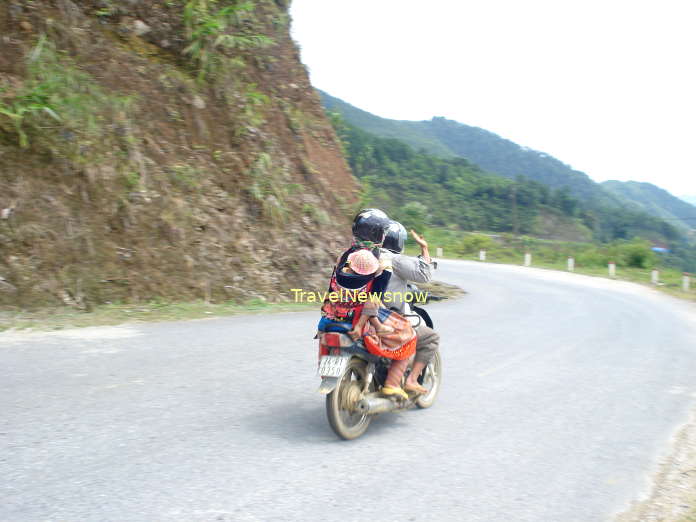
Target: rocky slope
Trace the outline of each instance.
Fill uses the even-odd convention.
[[[356,204],[357,187],[288,32],[289,18],[285,1],[192,0],[188,1],[12,0],[0,3],[0,305],[28,307],[62,302],[83,308],[100,302],[162,298],[227,300],[261,296],[273,299],[290,287],[322,287],[337,250],[347,242],[347,219]]]

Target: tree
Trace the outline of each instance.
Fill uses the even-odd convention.
[[[404,225],[407,229],[413,229],[419,232],[423,232],[424,228],[428,225],[430,220],[427,207],[418,201],[411,201],[405,205],[395,214],[395,218]]]

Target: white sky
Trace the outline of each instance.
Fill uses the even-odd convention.
[[[316,87],[374,114],[391,119],[423,120],[438,116],[481,127],[523,145],[546,152],[599,181],[610,179],[648,181],[679,195],[696,195],[696,8],[694,0],[581,0],[292,0],[293,34]]]

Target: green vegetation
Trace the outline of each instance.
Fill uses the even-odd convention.
[[[554,189],[523,177],[512,180],[488,173],[463,158],[442,158],[415,150],[399,140],[377,137],[345,122],[339,114],[331,113],[331,120],[342,142],[351,168],[362,184],[364,205],[382,208],[407,227],[422,230],[426,227],[443,228],[454,232],[484,230],[493,232],[562,238],[574,241],[595,242],[598,250],[613,256],[610,245],[629,242],[638,237],[643,238],[645,243],[656,242],[670,245],[671,253],[663,257],[663,265],[680,270],[696,271],[696,247],[670,223],[639,210],[617,207],[594,207],[572,196],[567,188]]]
[[[242,120],[246,123],[235,130],[238,136],[246,134],[249,130],[249,126],[254,127],[259,127],[266,121],[262,114],[262,110],[270,104],[270,98],[266,95],[256,90],[257,84],[251,84],[246,87],[246,91],[244,92],[245,102],[242,114]]]
[[[230,110],[238,116],[238,123],[234,129],[236,137],[240,138],[246,135],[251,129],[260,127],[265,121],[264,112],[272,99],[261,91],[248,74],[248,66],[258,60],[272,59],[259,53],[260,49],[268,47],[275,43],[272,38],[263,34],[265,27],[256,19],[258,2],[247,0],[187,0],[184,5],[182,15],[188,44],[182,52],[192,59],[197,81],[200,87],[208,86],[219,99],[225,100]]]
[[[347,123],[365,131],[380,137],[398,139],[411,146],[416,150],[444,158],[456,157],[455,154],[428,132],[426,122],[391,120],[378,117],[349,104],[324,92],[319,90],[323,105],[329,112],[340,114]]]
[[[614,262],[618,268],[630,268],[651,269],[657,266],[665,267],[664,263],[651,248],[651,243],[642,239],[626,240],[618,240],[604,244],[570,242],[546,240],[524,236],[514,236],[510,234],[488,235],[479,233],[443,235],[429,229],[429,242],[436,246],[442,247],[449,256],[453,255],[461,258],[478,259],[480,249],[487,251],[487,261],[521,263],[525,252],[532,252],[534,263],[565,267],[568,257],[574,257],[576,268],[590,268],[597,267],[605,269],[610,261]]]
[[[167,170],[174,185],[184,190],[192,190],[199,186],[202,178],[204,178],[196,168],[187,164],[176,164],[167,169]]]
[[[416,149],[444,158],[458,157],[465,158],[486,171],[512,179],[522,176],[543,184],[552,189],[567,189],[572,196],[585,202],[591,202],[591,207],[620,206],[622,201],[605,191],[585,174],[574,170],[567,165],[547,154],[520,146],[491,132],[439,117],[426,121],[398,121],[378,117],[324,93],[320,93],[325,107],[329,110],[339,112],[347,122],[369,132],[385,138],[398,138]]]
[[[274,164],[271,155],[267,151],[259,154],[249,173],[250,181],[246,191],[260,209],[262,215],[271,222],[277,225],[287,222],[288,210],[287,203],[289,186],[288,188],[289,175],[286,169]]]
[[[566,203],[561,205],[564,214],[579,218],[584,226],[590,229],[597,240],[629,239],[637,235],[661,242],[679,241],[681,234],[674,225],[680,223],[672,217],[696,217],[696,209],[687,212],[683,206],[676,209],[674,199],[650,197],[650,204],[612,190],[606,190],[587,176],[545,153],[525,148],[485,130],[442,118],[434,118],[430,121],[400,121],[384,119],[363,111],[325,93],[320,93],[325,107],[329,110],[339,112],[348,124],[383,138],[397,138],[419,151],[452,161],[452,158],[466,158],[471,165],[512,180],[525,179],[543,185],[545,189],[567,199]],[[505,230],[504,223],[490,224],[488,228],[494,230]],[[525,233],[533,231],[520,225],[519,231]],[[484,228],[472,223],[462,228]],[[526,205],[518,203],[518,210]],[[359,164],[357,174],[361,177]],[[515,209],[510,201],[510,210]]]
[[[587,229],[583,221],[586,216],[580,211],[581,205],[564,190],[550,190],[541,184],[522,178],[513,181],[486,173],[463,158],[445,159],[416,151],[399,140],[379,138],[344,122],[334,113],[332,121],[344,145],[350,166],[363,185],[365,202],[384,209],[407,226],[419,229],[427,225],[450,227],[454,226],[464,230],[480,229],[521,233],[538,233],[537,218],[541,212],[552,213],[572,223],[581,235]]]
[[[326,211],[320,208],[310,204],[306,203],[302,205],[302,212],[316,223],[320,225],[328,225],[331,221],[329,216]]]
[[[254,12],[254,1],[218,0],[189,0],[184,7],[183,16],[187,39],[190,43],[184,50],[185,54],[190,55],[196,64],[198,78],[202,83],[208,76],[216,76],[225,65],[240,65],[239,60],[233,63],[233,59],[224,56],[222,50],[249,50],[268,46],[274,43],[272,39],[264,35],[253,32]]]
[[[685,231],[696,228],[696,207],[672,195],[668,192],[652,184],[632,181],[625,182],[615,181],[606,181],[601,184],[604,189],[629,202],[636,207],[652,215],[660,217],[666,220]]]
[[[51,40],[42,35],[28,57],[26,65],[27,78],[18,92],[10,93],[8,89],[0,90],[0,130],[3,117],[11,122],[19,144],[23,148],[27,148],[33,140],[40,141],[51,150],[63,150],[73,159],[84,158],[90,150],[98,147],[99,142],[112,133],[106,128],[105,120],[123,120],[132,106],[133,99],[112,94],[101,88],[90,75],[80,70],[74,60],[65,52],[59,51]]]
[[[464,255],[473,254],[478,254],[481,250],[490,251],[494,244],[493,240],[490,236],[482,234],[474,233],[464,238],[459,242],[454,245],[452,245],[457,253]]]
[[[168,302],[158,301],[136,304],[109,304],[99,305],[89,312],[62,308],[58,309],[48,308],[34,311],[0,312],[0,331],[11,329],[56,330],[79,327],[113,325],[136,321],[144,322],[188,320],[240,314],[303,311],[317,308],[317,304],[287,302],[283,303],[271,303],[256,299],[244,303],[231,301],[215,304],[202,301],[188,302]]]
[[[575,261],[575,272],[587,275],[608,277],[608,263],[612,260],[616,265],[616,278],[644,284],[650,284],[652,268],[658,268],[660,277],[659,289],[680,297],[696,300],[696,281],[692,282],[692,289],[688,294],[681,291],[682,271],[674,267],[673,262],[669,255],[659,254],[652,251],[650,242],[641,239],[625,240],[618,240],[608,243],[588,243],[545,240],[524,236],[515,236],[508,233],[496,234],[472,233],[431,227],[425,229],[425,235],[433,256],[437,247],[443,248],[444,258],[479,260],[479,250],[486,250],[486,262],[522,265],[525,252],[532,253],[532,267],[567,271],[567,257],[573,257]],[[417,245],[409,238],[405,251],[412,256],[420,252]]]

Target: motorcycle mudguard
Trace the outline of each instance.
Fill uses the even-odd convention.
[[[322,381],[317,391],[325,395],[331,393],[336,387],[338,383],[339,379],[338,377],[322,377]]]

